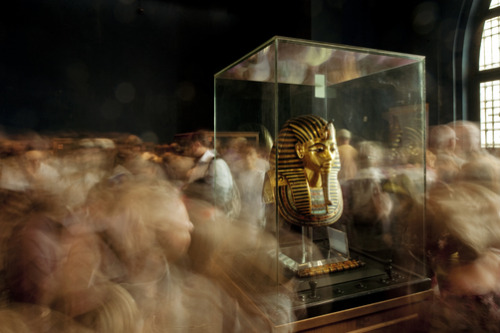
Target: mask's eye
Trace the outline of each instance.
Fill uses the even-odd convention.
[[[310,149],[311,152],[321,153],[324,152],[326,147],[324,145],[320,144],[316,144],[310,147]]]

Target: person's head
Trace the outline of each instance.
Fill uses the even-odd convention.
[[[107,288],[107,297],[98,308],[79,317],[78,320],[84,325],[98,332],[121,333],[133,333],[142,331],[143,323],[141,316],[140,310],[136,301],[128,291],[119,284],[112,283],[108,283]]]
[[[438,154],[444,152],[454,152],[455,150],[457,137],[455,132],[453,128],[447,125],[437,125],[432,127],[431,128],[429,134],[429,148],[434,154]]]
[[[470,158],[472,154],[479,152],[481,150],[480,137],[480,130],[479,126],[475,123],[468,121],[460,121],[449,125],[453,127],[456,134],[457,140],[456,150],[457,154],[466,159]]]
[[[187,146],[185,150],[185,155],[197,158],[201,157],[207,150],[213,148],[213,138],[208,131],[200,130],[190,134],[187,142]]]
[[[339,145],[350,144],[351,137],[351,133],[349,130],[345,129],[340,129],[337,133],[337,137],[336,137],[338,146]]]
[[[257,150],[254,146],[248,145],[243,149],[242,153],[244,160],[244,165],[245,169],[249,170],[254,169],[256,168],[257,160],[258,162],[259,156]]]
[[[378,167],[382,166],[384,155],[384,150],[382,146],[379,142],[371,141],[364,141],[359,144],[359,153],[358,157],[359,161],[359,165],[361,169],[367,168]]]
[[[174,182],[179,181],[184,181],[188,180],[188,172],[194,165],[194,160],[191,156],[186,156],[175,153],[170,152],[162,155],[163,164],[165,168],[167,177]]]
[[[133,134],[116,139],[116,144],[117,150],[115,160],[116,158],[115,164],[123,164],[139,155],[143,149],[143,143],[141,138]]]
[[[64,221],[68,214],[64,201],[57,196],[43,191],[34,190],[25,193],[23,198],[19,198],[21,202],[16,203],[16,207],[8,214],[9,220],[2,219],[2,238],[1,250],[5,252],[3,260],[5,276],[4,285],[12,301],[48,305],[53,301],[59,291],[61,278],[57,271],[62,259],[63,247],[60,241],[60,236]]]
[[[36,173],[39,169],[41,164],[46,158],[47,154],[45,151],[35,150],[29,150],[24,153],[24,157],[25,167],[28,172],[31,172]]]

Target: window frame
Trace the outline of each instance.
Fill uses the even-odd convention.
[[[479,70],[480,58],[480,54],[484,23],[487,20],[500,15],[500,7],[489,9],[492,0],[484,0],[478,1],[471,7],[467,27],[465,32],[464,57],[462,58],[464,99],[463,104],[467,120],[480,123],[481,119],[481,111],[480,88],[481,83],[489,81],[500,80],[500,67],[491,69]]]

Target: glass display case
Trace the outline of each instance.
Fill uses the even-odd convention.
[[[257,241],[254,249],[226,255],[231,267],[227,274],[259,308],[259,295],[265,290],[278,297],[289,296],[293,311],[293,317],[274,315],[272,309],[263,311],[277,326],[285,324],[287,320],[300,320],[397,298],[429,290],[430,280],[427,275],[424,251],[424,199],[426,178],[425,139],[426,118],[424,78],[425,57],[279,37],[274,37],[239,60],[215,74],[215,143],[221,157],[226,159],[237,181],[240,176],[235,159],[247,158],[241,145],[255,147],[259,178],[249,186],[239,182],[243,212],[251,197],[258,197],[256,205],[236,223],[250,223],[275,239],[277,245],[271,248]],[[238,150],[217,139],[217,133],[244,133],[249,131],[258,133],[258,139],[251,144],[242,139]],[[237,158],[229,157],[234,150],[240,153]]]

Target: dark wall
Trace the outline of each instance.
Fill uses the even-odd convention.
[[[220,70],[276,34],[286,34],[304,38],[309,36],[308,7],[293,6],[293,11],[267,5],[263,11],[264,1],[242,6],[231,2],[201,2],[145,0],[19,0],[3,4],[0,39],[0,123],[6,131],[29,129],[37,131],[124,131],[150,137],[157,137],[159,141],[169,141],[176,132],[191,130],[195,127],[213,127],[213,75]]]
[[[41,132],[50,131],[131,132],[159,142],[169,142],[175,133],[213,127],[213,75],[275,35],[310,39],[392,51],[425,55],[427,66],[427,96],[430,106],[430,122],[435,123],[450,118],[449,88],[450,72],[450,43],[456,30],[461,1],[452,0],[436,1],[315,0],[287,1],[255,1],[244,3],[233,1],[104,0],[16,0],[2,5],[0,39],[0,125],[7,131],[30,129]]]
[[[444,123],[463,118],[466,113],[462,108],[462,49],[464,45],[464,36],[472,5],[480,0],[407,0],[403,1],[391,0],[378,1],[372,0],[343,0],[337,1],[319,0],[312,8],[312,38],[331,42],[398,52],[422,55],[426,57],[426,95],[429,106],[428,123],[433,124]]]

